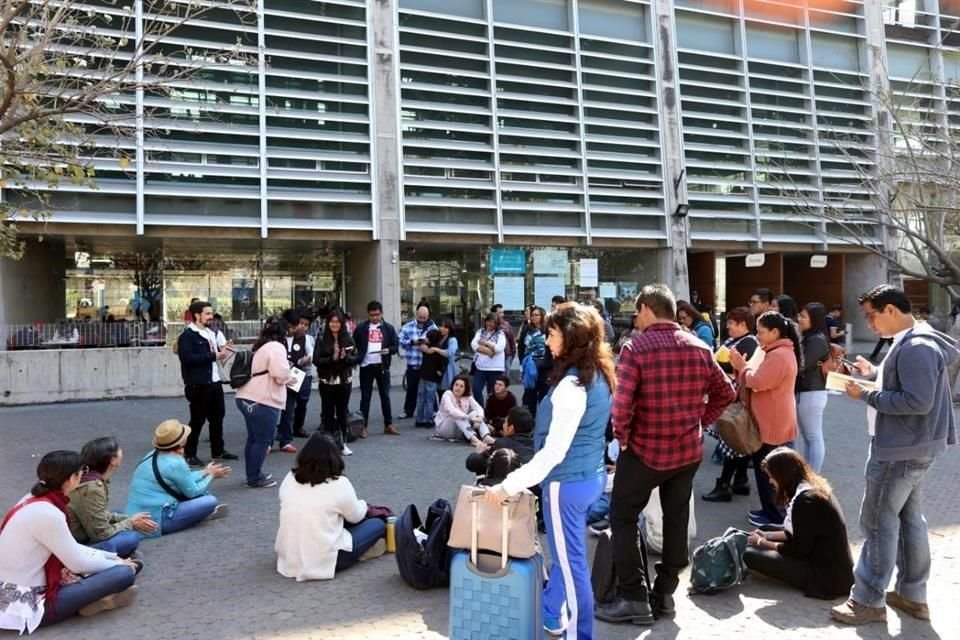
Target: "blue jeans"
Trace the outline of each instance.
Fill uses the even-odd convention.
[[[58,623],[77,614],[79,610],[106,596],[124,591],[134,584],[136,574],[131,567],[124,565],[113,567],[81,579],[68,585],[62,585],[58,592],[53,609],[55,615],[50,615],[50,608],[48,607],[41,624],[46,625]]]
[[[586,522],[588,525],[609,518],[611,498],[611,494],[607,493],[603,493],[590,507],[587,514]]]
[[[122,558],[129,558],[137,549],[141,541],[141,537],[136,531],[122,531],[109,538],[100,542],[88,545],[93,548],[109,552],[115,553]]]
[[[293,442],[293,426],[295,410],[299,396],[298,392],[287,389],[286,404],[284,409],[280,414],[279,421],[277,427],[277,436],[279,439],[280,448]]]
[[[259,481],[262,474],[262,467],[272,443],[279,418],[280,411],[276,408],[237,398],[236,403],[245,420],[247,429],[247,438],[244,453],[246,479],[248,484],[253,484]]]
[[[190,500],[178,503],[174,508],[166,507],[162,509],[160,528],[162,535],[171,534],[192,527],[212,514],[218,503],[218,499],[211,495],[204,495]]]
[[[420,379],[418,387],[415,420],[416,423],[432,423],[436,409],[436,398],[438,383]]]
[[[493,393],[495,385],[496,379],[505,373],[502,371],[486,371],[477,369],[473,377],[472,392],[475,399],[481,407],[485,407],[485,400],[487,396]],[[483,395],[484,388],[486,388],[487,394]]]
[[[566,604],[568,637],[575,637],[579,640],[589,640],[593,638],[593,613],[594,601],[587,558],[586,533],[586,520],[589,509],[603,494],[605,477],[599,476],[585,480],[569,482],[551,482],[543,485],[543,511],[552,562],[549,581],[544,591],[543,604],[545,621],[561,620]]]
[[[897,570],[895,589],[901,596],[916,602],[927,602],[926,588],[931,565],[927,523],[922,511],[923,495],[923,482],[933,463],[933,457],[883,462],[876,460],[876,447],[872,442],[865,473],[866,484],[859,521],[865,540],[854,571],[855,583],[851,591],[851,597],[860,604],[871,607],[884,607],[885,593],[895,566]]]
[[[385,536],[386,526],[382,518],[367,518],[359,523],[346,526],[352,537],[353,546],[351,551],[339,550],[335,571],[345,570],[358,562],[361,555],[373,546],[377,541]]]
[[[808,463],[815,472],[820,473],[825,455],[825,447],[823,435],[823,414],[828,401],[828,393],[825,389],[821,391],[814,391],[800,392],[797,397],[797,416],[800,435],[804,445],[803,453]]]

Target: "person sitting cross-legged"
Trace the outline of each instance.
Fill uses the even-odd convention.
[[[123,460],[123,451],[114,437],[101,437],[85,443],[81,451],[82,464],[88,469],[81,478],[80,485],[71,493],[69,505],[71,516],[69,524],[72,533],[78,542],[100,549],[116,553],[123,558],[131,557],[138,548],[141,538],[138,532],[148,534],[156,531],[157,525],[146,511],[130,515],[108,511],[110,484],[112,476]]]
[[[517,398],[509,389],[510,384],[510,380],[508,376],[504,375],[496,379],[493,393],[488,396],[484,405],[484,409],[486,421],[494,434],[500,434],[502,430],[504,421],[511,409],[518,405]]]
[[[120,558],[116,554],[82,545],[75,541],[68,526],[68,496],[78,486],[85,471],[78,453],[71,451],[54,451],[43,456],[37,468],[38,484],[8,512],[0,524],[0,629],[33,632],[38,626],[57,623],[77,614],[88,616],[130,604],[136,595],[135,578],[143,563]]]
[[[443,393],[439,409],[434,420],[436,427],[434,439],[448,440],[465,439],[475,446],[481,443],[492,444],[494,440],[485,421],[483,409],[472,395],[468,377],[464,375],[459,375],[454,378],[450,389]]]
[[[848,541],[843,513],[826,480],[814,472],[804,458],[792,449],[782,447],[775,449],[764,458],[761,465],[775,491],[777,503],[787,508],[783,531],[772,532],[754,531],[749,538],[749,545],[742,558],[747,567],[756,572],[786,583],[802,591],[808,597],[830,599],[847,595],[854,582],[853,561]]]
[[[533,431],[534,423],[533,418],[528,410],[524,407],[513,407],[503,422],[503,436],[488,444],[482,442],[477,445],[477,451],[469,455],[466,460],[466,469],[478,475],[485,474],[490,459],[495,452],[502,449],[508,449],[514,451],[519,457],[520,463],[527,463],[534,455]]]
[[[134,472],[129,491],[126,513],[147,512],[158,526],[154,531],[143,534],[148,538],[182,531],[206,519],[218,518],[225,515],[226,505],[220,504],[215,496],[209,494],[208,487],[214,479],[223,478],[230,474],[230,467],[211,462],[201,470],[191,470],[184,458],[184,448],[191,428],[173,419],[162,422],[156,429],[153,440],[154,451],[148,454],[140,460]]]
[[[344,474],[344,462],[339,446],[321,432],[313,434],[298,454],[295,468],[287,474],[280,486],[280,519],[274,547],[277,554],[277,571],[283,576],[300,581],[332,579],[336,572],[344,570],[357,563],[384,553],[386,525],[381,518],[367,517],[368,504],[358,498],[351,482]]]

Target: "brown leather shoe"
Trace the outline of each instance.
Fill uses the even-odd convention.
[[[869,607],[861,604],[850,598],[843,604],[835,607],[831,610],[831,616],[833,620],[841,623],[856,626],[870,623],[886,621],[886,607]]]
[[[397,428],[392,424],[387,424],[384,429],[384,435],[392,435],[397,436],[401,435]]]
[[[364,439],[368,437],[368,432],[367,427],[363,427],[360,432],[358,437],[362,439]]]
[[[890,606],[907,613],[918,620],[930,621],[930,612],[927,604],[910,600],[902,596],[895,591],[890,591],[886,593],[886,603]]]

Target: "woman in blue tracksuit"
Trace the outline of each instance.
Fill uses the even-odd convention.
[[[574,303],[563,303],[546,319],[547,346],[555,360],[549,390],[538,409],[534,434],[535,455],[529,462],[508,475],[503,483],[488,490],[486,500],[496,504],[530,486],[540,484],[543,492],[543,509],[553,565],[543,599],[544,629],[552,635],[563,636],[585,640],[593,638],[593,599],[586,549],[586,519],[589,508],[602,495],[605,478],[604,468],[605,430],[609,419],[615,378],[612,352],[605,340],[603,320],[594,308]]]

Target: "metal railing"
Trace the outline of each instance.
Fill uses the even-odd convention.
[[[167,338],[167,328],[163,322],[87,322],[61,321],[60,322],[4,325],[0,325],[0,343],[3,349],[10,350],[94,348],[115,347],[140,347],[165,346]]]

